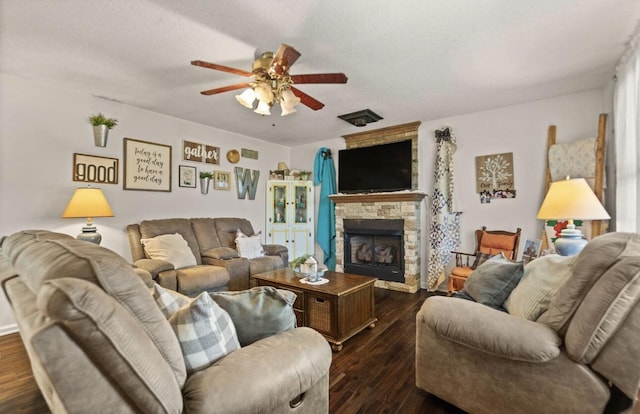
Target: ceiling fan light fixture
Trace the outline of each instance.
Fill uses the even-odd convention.
[[[274,99],[274,95],[273,91],[271,87],[268,83],[264,82],[259,82],[255,88],[255,95],[259,101],[267,104],[271,104]]]
[[[286,105],[283,101],[281,104],[281,116],[286,116],[296,112],[297,110],[294,108],[296,107]]]
[[[299,104],[302,100],[294,94],[291,90],[292,89],[287,89],[282,92],[282,104],[292,108]]]
[[[261,115],[271,115],[270,110],[270,106],[267,102],[263,101],[259,101],[257,108],[253,111]]]
[[[256,98],[256,94],[252,88],[247,88],[242,94],[238,95],[235,96],[238,102],[247,108],[252,109],[253,109],[254,102]]]

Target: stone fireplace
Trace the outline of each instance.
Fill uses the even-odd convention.
[[[398,192],[396,193],[350,194],[341,194],[329,196],[336,204],[336,271],[363,274],[378,277],[375,286],[414,294],[419,289],[421,258],[421,207],[425,194],[416,192]],[[354,235],[350,227],[355,222],[370,221],[378,222],[389,222],[369,235],[370,239],[357,239],[352,243]],[[393,228],[399,223],[403,224],[401,230],[391,230],[392,233],[401,233],[400,239],[393,240],[393,235],[384,229]],[[368,256],[367,248],[360,247],[370,241],[371,257],[365,271],[360,261],[367,262]],[[345,239],[345,223],[352,236]],[[379,242],[377,246],[379,255],[375,255],[375,235]],[[389,259],[395,247],[398,257]],[[359,230],[356,236],[362,237],[363,231]],[[354,258],[356,263],[347,264]],[[349,246],[345,247],[345,242],[349,242]],[[348,253],[348,260],[344,260]]]
[[[336,230],[336,271],[369,275],[379,278],[374,286],[406,292],[415,293],[419,289],[421,262],[422,202],[426,194],[418,192],[418,129],[420,121],[343,136],[347,148],[354,148],[385,144],[410,139],[412,143],[412,190],[386,193],[339,194],[329,196],[335,204]]]
[[[344,237],[344,272],[374,276],[384,280],[398,282],[404,282],[404,242],[403,233],[404,225],[402,219],[343,219]]]

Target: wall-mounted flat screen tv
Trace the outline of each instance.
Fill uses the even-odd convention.
[[[338,162],[338,192],[345,193],[357,193],[380,192],[407,190],[412,189],[412,140],[372,146],[340,150]]]

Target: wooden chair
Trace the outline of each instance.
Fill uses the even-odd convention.
[[[462,289],[467,279],[471,274],[475,268],[492,256],[502,253],[510,260],[515,260],[517,256],[521,231],[520,227],[514,232],[499,230],[487,230],[484,225],[482,228],[475,231],[476,241],[476,253],[468,253],[453,251],[455,255],[456,265],[451,271],[449,276],[447,290],[450,295],[453,291]]]

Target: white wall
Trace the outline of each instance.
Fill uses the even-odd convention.
[[[278,161],[286,161],[291,169],[312,170],[316,152],[322,145],[331,148],[337,169],[337,152],[346,146],[341,137],[330,137],[324,142],[289,148],[124,105],[0,73],[0,234],[7,235],[25,228],[41,228],[76,235],[84,224],[82,219],[60,219],[61,214],[75,188],[83,184],[71,180],[73,153],[119,158],[122,166],[122,137],[127,137],[165,144],[173,146],[172,193],[122,190],[122,167],[118,185],[101,185],[116,217],[94,220],[104,238],[102,245],[130,259],[129,248],[125,232],[126,225],[150,218],[211,216],[238,216],[250,219],[257,231],[264,230],[265,184],[270,169],[275,169]],[[496,229],[523,229],[523,239],[540,237],[543,225],[534,218],[543,198],[546,138],[548,125],[556,123],[558,143],[595,135],[599,112],[609,110],[608,95],[600,89],[581,93],[437,120],[423,120],[419,132],[420,169],[419,190],[431,194],[435,142],[433,131],[447,125],[452,127],[458,141],[456,180],[458,206],[462,212],[462,250],[473,251],[473,230],[483,225]],[[219,146],[223,155],[230,149],[250,148],[259,151],[259,160],[240,159],[239,167],[261,170],[260,183],[255,200],[238,200],[235,191],[212,191],[204,197],[199,190],[177,187],[177,166],[181,164],[199,167],[204,165],[179,160],[182,139]],[[517,198],[508,200],[496,200],[489,204],[480,204],[475,188],[475,156],[513,151]],[[86,118],[97,111],[119,119],[119,125],[110,132],[107,148],[94,147],[91,128]],[[0,295],[0,335],[16,328],[6,299]],[[223,158],[218,169],[232,172],[234,166]],[[321,251],[316,247],[317,257],[322,257]]]
[[[102,245],[130,259],[130,252],[125,230],[127,224],[139,222],[144,219],[175,217],[219,217],[224,216],[245,217],[252,221],[256,231],[264,230],[265,184],[270,170],[275,169],[278,161],[289,162],[289,148],[245,136],[239,135],[105,100],[0,73],[0,217],[0,235],[8,235],[23,229],[48,229],[76,236],[84,224],[84,219],[60,219],[61,215],[74,190],[85,184],[72,181],[73,154],[77,153],[117,158],[121,161],[118,185],[100,185],[115,214],[114,218],[96,218],[94,222],[103,236]],[[123,190],[123,136],[172,146],[172,192],[158,192]],[[201,195],[199,189],[179,187],[177,179],[178,165],[187,165],[233,172],[235,166],[261,171],[255,200],[238,200],[235,187],[230,191],[215,191],[211,188],[208,195]],[[222,159],[219,166],[181,161],[182,139],[221,147]],[[110,131],[108,144],[105,148],[95,146],[88,116],[100,111],[119,120],[118,126]],[[229,149],[249,148],[259,152],[258,161],[244,158],[237,164],[230,164],[224,156]],[[0,293],[0,334],[14,329],[14,321],[5,297]]]
[[[585,92],[458,116],[430,121],[422,120],[419,131],[420,170],[419,177],[419,190],[431,195],[433,180],[433,165],[435,158],[435,145],[434,130],[450,125],[457,139],[456,166],[455,176],[458,210],[463,212],[461,218],[462,250],[472,252],[475,247],[473,232],[484,225],[491,229],[511,229],[522,228],[521,252],[526,238],[540,238],[542,234],[542,222],[534,219],[544,196],[545,155],[548,125],[557,125],[557,142],[566,142],[597,135],[598,114],[611,108],[602,101],[608,98],[601,90],[591,90]],[[481,204],[475,189],[475,156],[513,152],[516,199],[494,200],[489,204]],[[292,164],[307,165],[312,164],[316,149],[324,145],[335,150],[345,148],[342,138],[316,143],[312,146],[294,147],[291,151]],[[426,249],[427,242],[423,240],[423,265],[427,262]],[[428,235],[428,221],[423,228],[424,234]]]

